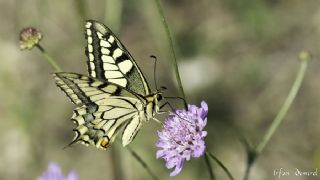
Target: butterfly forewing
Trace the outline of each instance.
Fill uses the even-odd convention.
[[[150,94],[150,90],[146,81],[141,71],[134,60],[130,54],[118,39],[112,32],[111,30],[101,23],[96,21],[90,20],[86,24],[86,28],[85,32],[88,44],[86,48],[86,54],[88,58],[87,62],[89,74],[89,76],[96,78],[103,82],[111,82],[117,84],[130,90],[138,94],[142,95],[146,95]]]

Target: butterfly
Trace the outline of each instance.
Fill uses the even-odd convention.
[[[159,103],[162,99],[161,91],[152,92],[141,70],[128,51],[110,29],[103,24],[93,20],[87,20],[85,27],[85,35],[87,42],[86,51],[88,71],[88,76],[75,73],[60,72],[53,74],[56,84],[69,98],[77,107],[74,110],[71,119],[76,125],[74,131],[76,134],[70,145],[79,142],[86,145],[93,145],[99,148],[105,149],[110,146],[115,139],[118,133],[123,129],[122,134],[122,142],[123,146],[128,145],[133,140],[144,123],[151,119],[154,119],[155,114],[160,112]]]

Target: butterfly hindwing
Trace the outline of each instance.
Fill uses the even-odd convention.
[[[148,86],[147,82],[141,71],[134,60],[130,54],[110,29],[103,24],[93,20],[89,20],[86,24],[86,28],[85,32],[88,44],[86,48],[86,54],[88,58],[87,64],[88,66],[89,76],[96,78],[103,82],[111,82],[117,84],[130,90],[138,94],[142,95],[146,95],[150,94],[150,90]]]
[[[114,140],[117,134],[122,127],[124,127],[123,138],[123,145],[126,145],[131,142],[138,131],[142,123],[146,119],[143,108],[144,106],[141,98],[135,94],[116,84],[106,82],[102,82],[96,79],[75,73],[55,73],[54,76],[57,84],[66,94],[71,100],[73,102],[79,106],[74,111],[71,119],[78,126],[74,129],[76,135],[72,143],[81,142],[88,145],[90,144],[100,148],[107,148]]]
[[[138,116],[134,116],[126,125],[123,131],[122,138],[122,142],[124,146],[125,146],[131,142],[135,137],[140,129],[142,125],[142,119]]]
[[[110,107],[110,111],[114,110],[119,111],[119,110],[123,112],[122,114],[115,114],[108,111],[100,112],[98,111],[90,114],[90,113],[79,116],[74,115],[72,119],[73,121],[82,122],[82,124],[78,125],[74,130],[76,133],[76,135],[73,142],[77,142],[79,141],[85,144],[90,144],[95,146],[99,148],[105,148],[109,146],[114,140],[117,134],[121,128],[125,125],[129,123],[135,118],[140,118],[139,113],[134,109],[122,109],[117,107],[115,108]],[[113,115],[109,118],[110,113]],[[123,145],[126,145],[123,141]],[[109,141],[106,143],[105,141]]]

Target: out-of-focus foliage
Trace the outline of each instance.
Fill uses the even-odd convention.
[[[299,64],[296,56],[301,49],[309,49],[313,54],[315,60],[311,62],[304,82],[296,100],[284,122],[252,169],[251,179],[264,180],[275,179],[272,170],[282,168],[292,171],[296,168],[304,170],[312,170],[320,166],[320,94],[319,72],[320,12],[319,2],[315,0],[304,1],[298,0],[285,1],[263,0],[227,0],[223,1],[201,0],[195,1],[179,0],[161,1],[175,41],[181,75],[189,103],[198,104],[205,99],[209,107],[206,144],[208,150],[221,159],[238,180],[243,174],[246,160],[244,148],[237,138],[240,132],[254,143],[260,139],[283,102],[295,77]],[[75,169],[79,174],[80,179],[151,179],[147,173],[121,145],[116,143],[108,150],[104,151],[91,147],[76,145],[63,149],[73,138],[73,124],[69,121],[74,107],[55,85],[50,73],[55,71],[43,59],[39,51],[20,51],[18,34],[22,28],[31,26],[41,30],[43,37],[41,43],[50,55],[54,57],[65,71],[86,74],[84,27],[84,19],[95,19],[107,24],[121,39],[141,67],[149,82],[153,85],[153,62],[149,56],[156,55],[159,61],[157,75],[158,83],[168,87],[167,95],[173,96],[178,94],[169,59],[168,45],[164,36],[163,28],[153,1],[142,0],[136,1],[113,1],[93,0],[51,1],[45,0],[9,1],[1,0],[0,5],[0,113],[1,117],[0,136],[0,179],[8,180],[33,179],[40,175],[50,161],[58,162],[62,169]],[[163,161],[155,159],[157,132],[161,127],[157,123],[151,121],[144,126],[131,146],[151,167],[161,179],[171,179]],[[204,161],[200,158],[186,163],[184,169],[175,179],[208,179]],[[225,174],[215,165],[216,179],[226,179]],[[108,14],[113,5],[118,9],[119,14]],[[281,179],[308,179],[308,177],[299,177],[289,176]],[[182,107],[181,103],[173,101],[175,107]]]

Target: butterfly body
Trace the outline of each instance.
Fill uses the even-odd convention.
[[[89,20],[86,24],[86,38],[88,43],[86,49],[87,61],[89,76],[73,73],[55,73],[54,76],[57,85],[70,99],[77,107],[74,111],[71,119],[76,125],[75,131],[76,135],[74,139],[70,144],[78,142],[88,145],[93,145],[99,148],[107,149],[115,139],[122,128],[122,142],[123,146],[127,145],[135,138],[143,123],[153,118],[155,114],[159,111],[158,101],[161,100],[161,92],[150,93],[148,84],[141,71],[132,57],[115,35],[104,25],[96,21]]]

